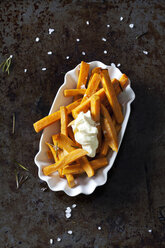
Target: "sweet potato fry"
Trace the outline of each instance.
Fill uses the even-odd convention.
[[[103,116],[102,121],[101,123],[104,135],[109,145],[112,149],[113,150],[117,152],[118,150],[118,142],[117,137],[116,130],[114,126],[111,118],[109,114],[107,109],[106,108],[102,103],[101,105],[101,113]]]
[[[54,160],[56,163],[58,161],[58,157],[57,148],[56,146],[52,147],[54,146],[48,143],[46,143],[50,149],[52,153]],[[56,149],[56,150],[55,151],[55,149]]]
[[[99,152],[101,146],[102,136],[101,132],[100,117],[100,97],[97,95],[93,95],[91,98],[91,114],[92,118],[98,125],[97,124],[98,133],[97,138],[98,136],[99,145],[97,149],[97,152]]]
[[[121,88],[124,90],[128,85],[129,83],[128,77],[124,74],[123,74],[119,80]]]
[[[69,187],[71,188],[75,186],[76,185],[74,179],[73,175],[70,173],[68,174],[66,174],[66,178],[68,182]]]
[[[75,108],[72,112],[72,115],[75,119],[77,116],[81,111],[86,112],[87,112],[90,106],[91,97],[89,98],[84,102]],[[98,95],[99,96],[101,101],[103,100],[105,96],[105,92],[103,88],[101,89],[94,94],[94,95]]]
[[[81,174],[85,172],[83,169],[80,165],[81,164],[76,164],[74,165],[69,165],[65,166],[62,173],[63,173],[63,175],[70,173],[73,174]],[[101,158],[90,161],[90,163],[93,169],[96,170],[107,165],[108,163],[107,159],[104,157],[102,158]]]
[[[71,152],[66,155],[60,160],[54,164],[44,167],[43,170],[44,175],[46,175],[46,176],[69,164],[82,157],[86,155],[87,153],[88,152],[82,149],[75,149],[75,150]]]
[[[118,81],[115,77],[114,80],[113,78],[111,82],[114,88],[116,95],[117,96],[121,93],[122,89],[120,85],[119,80]]]
[[[101,157],[102,156],[106,156],[108,152],[109,148],[109,146],[105,138],[104,141],[103,140],[100,152]]]
[[[67,89],[65,90],[64,91],[64,96],[66,97],[70,97],[80,95],[84,95],[86,91],[86,89]]]
[[[123,119],[123,116],[120,105],[117,98],[116,94],[111,82],[108,71],[109,70],[106,69],[102,70],[101,74],[102,84],[105,91],[107,97],[109,101],[111,107],[115,116],[116,120],[119,124],[122,123]]]
[[[115,128],[116,130],[116,132],[118,135],[121,129],[121,124],[116,124]]]
[[[61,106],[60,108],[61,120],[61,133],[67,136],[68,134],[68,128],[67,130],[68,122],[68,117],[67,110],[65,106]]]
[[[81,157],[79,160],[78,158],[78,163],[79,161],[80,165],[86,173],[87,173],[88,177],[92,177],[94,174],[94,170],[91,165],[86,156]]]
[[[47,153],[48,159],[52,159],[53,157],[53,155],[50,149],[49,151],[48,149]]]
[[[58,147],[61,149],[63,149],[67,151],[68,152],[70,152],[76,149],[75,147],[77,147],[77,146],[70,138],[65,135],[61,134],[55,134],[57,135],[53,135],[52,138],[54,144],[58,143]]]
[[[87,88],[81,103],[83,103],[85,101],[97,91],[101,78],[99,74],[95,73],[94,74],[88,85],[88,88]]]
[[[52,124],[58,120],[59,120],[61,116],[60,111],[60,110],[47,116],[41,119],[33,124],[34,128],[37,133],[44,129],[46,127]],[[80,103],[82,99],[78,99],[78,100],[66,106],[67,110],[67,113],[70,114],[73,109],[77,107]]]

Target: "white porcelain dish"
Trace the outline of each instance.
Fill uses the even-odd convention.
[[[113,165],[113,164],[118,153],[110,151],[108,157],[109,164],[105,167],[98,170],[93,178],[88,178],[85,174],[76,178],[77,186],[71,189],[67,184],[67,180],[59,177],[58,173],[54,173],[50,176],[45,176],[42,171],[43,166],[51,164],[51,162],[48,158],[46,152],[48,149],[45,142],[51,142],[52,144],[51,137],[52,135],[58,133],[60,130],[60,126],[58,121],[44,129],[40,141],[39,147],[39,151],[35,157],[34,161],[38,167],[38,175],[40,179],[47,182],[49,188],[53,191],[64,191],[67,195],[72,196],[76,196],[82,193],[88,195],[94,192],[95,188],[105,184],[107,180],[107,174]],[[76,88],[80,64],[72,70],[66,73],[64,80],[64,83],[59,89],[54,100],[49,113],[50,114],[58,110],[63,105],[67,105],[72,102],[72,97],[64,97],[63,93],[64,89]],[[118,97],[119,101],[122,105],[124,119],[121,130],[118,137],[119,143],[119,147],[120,147],[126,128],[130,114],[130,106],[131,102],[135,99],[135,95],[132,89],[129,80],[129,84],[127,87]],[[113,66],[108,66],[98,61],[89,62],[90,66],[90,71],[95,67],[100,67],[104,69],[107,68],[109,72],[111,79],[115,78],[119,79],[122,75],[122,72],[117,68]]]

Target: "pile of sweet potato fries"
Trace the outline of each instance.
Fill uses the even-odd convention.
[[[118,151],[118,136],[123,120],[122,109],[117,97],[128,85],[128,78],[124,73],[119,80],[115,79],[115,78],[111,80],[107,69],[101,69],[99,66],[93,69],[90,75],[89,74],[90,65],[82,61],[78,78],[77,89],[65,89],[63,93],[65,97],[73,97],[73,102],[66,106],[61,106],[58,111],[43,118],[35,123],[34,126],[35,131],[38,132],[57,121],[60,121],[61,125],[61,132],[52,136],[52,144],[46,143],[49,149],[48,152],[48,157],[54,159],[54,163],[43,168],[43,173],[47,176],[58,170],[59,176],[67,179],[69,187],[75,187],[75,182],[74,177],[85,172],[88,177],[92,177],[95,173],[96,170],[107,165],[108,163],[106,156],[109,148],[116,152]],[[96,123],[98,130],[98,138],[99,144],[95,158],[87,158],[87,151],[83,150],[80,144],[75,141],[74,134],[71,125],[81,111],[85,113],[90,109],[92,118]]]

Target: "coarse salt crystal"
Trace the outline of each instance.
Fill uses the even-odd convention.
[[[108,51],[104,50],[104,54],[107,54],[107,52]]]
[[[71,214],[70,213],[66,213],[66,217],[67,219],[71,217]]]
[[[52,51],[50,51],[46,54],[51,55],[52,53]]]
[[[120,21],[124,20],[123,19],[122,15],[120,18]]]
[[[82,55],[85,55],[85,52],[83,50]]]
[[[78,38],[75,40],[78,42],[81,40]]]
[[[70,209],[66,209],[65,212],[67,213],[71,213],[72,210]]]
[[[108,23],[107,25],[108,29],[110,26]]]
[[[122,65],[119,63],[118,62],[117,67],[120,67]]]
[[[27,71],[27,69],[24,69],[25,74]]]
[[[89,25],[89,21],[86,21],[86,24]]]
[[[113,63],[111,63],[111,66],[115,67],[117,66]]]
[[[10,55],[10,58],[13,58],[13,55]]]
[[[103,36],[102,41],[105,41],[106,43],[106,37],[105,39]]]
[[[42,68],[42,71],[46,71],[46,68]]]
[[[49,34],[52,34],[54,31],[54,29],[50,28],[49,29]]]
[[[82,89],[86,89],[85,85],[84,84],[79,87]]]
[[[76,206],[78,205],[74,204],[73,203],[72,208],[76,208]]]
[[[73,233],[72,230],[69,230],[68,233],[69,234],[71,235]]]
[[[68,210],[71,210],[71,208],[69,207],[65,208]]]
[[[149,229],[148,232],[151,233],[152,231],[152,229]]]
[[[149,52],[144,50],[143,53],[147,55],[148,53]]]
[[[134,24],[129,24],[129,27],[132,29],[134,26]]]
[[[66,56],[67,61],[69,58],[69,56]]]
[[[40,38],[39,40],[39,37],[36,37],[35,41],[38,42],[39,42]]]
[[[61,238],[58,237],[57,240],[59,243],[61,240]]]
[[[98,230],[101,230],[102,229],[101,226],[98,226]]]
[[[49,244],[51,244],[55,243],[54,242],[53,238],[52,240],[51,238],[49,242],[51,243]]]

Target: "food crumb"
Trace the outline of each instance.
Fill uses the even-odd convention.
[[[148,232],[151,233],[152,231],[152,229],[149,229]]]
[[[75,40],[78,42],[81,40],[78,38]]]
[[[54,29],[50,28],[49,29],[49,34],[52,34],[54,31]]]
[[[38,42],[39,42],[40,38],[39,40],[39,37],[36,37],[35,41]]]
[[[76,208],[76,206],[78,205],[74,204],[73,203],[72,208]]]
[[[51,55],[52,53],[52,51],[50,51],[46,54]]]
[[[86,21],[86,24],[89,25],[89,21]]]
[[[46,71],[46,68],[42,68],[42,71]]]
[[[101,230],[102,229],[101,226],[98,226],[98,230]]]
[[[61,238],[58,237],[57,240],[59,243],[61,240]]]
[[[51,243],[49,244],[51,244],[55,243],[54,242],[53,238],[52,240],[51,238],[49,242]]]
[[[79,87],[82,89],[86,89],[85,85],[84,84]]]
[[[102,41],[105,41],[106,43],[106,37],[105,39],[103,36]]]
[[[104,54],[107,54],[107,52],[108,51],[104,50]]]
[[[73,233],[72,230],[69,230],[68,233],[69,234],[71,235]]]
[[[129,24],[129,27],[132,29],[134,26],[134,24]]]
[[[124,19],[121,15],[120,20],[121,21]]]
[[[66,56],[67,61],[69,58],[69,56]]]
[[[148,53],[149,52],[144,50],[143,53],[147,55]]]
[[[118,62],[117,67],[120,67],[122,65],[119,63]]]
[[[83,50],[82,55],[85,55],[85,52]]]
[[[107,25],[108,29],[110,26],[108,23]]]
[[[25,74],[27,71],[27,69],[24,69]]]

